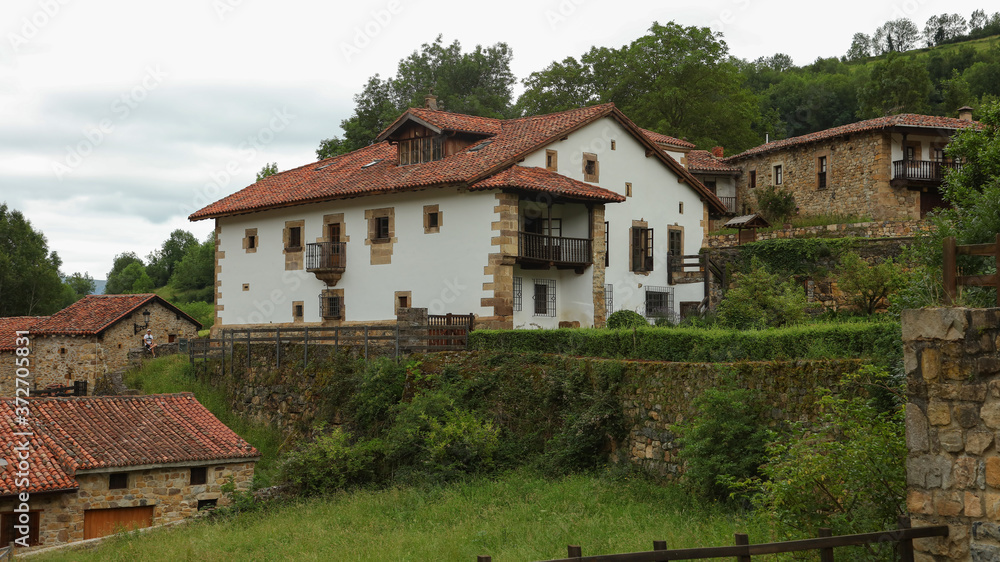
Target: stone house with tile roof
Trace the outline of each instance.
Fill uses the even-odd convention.
[[[220,487],[231,478],[239,490],[249,488],[259,452],[218,420],[189,393],[165,395],[27,399],[28,416],[23,420],[14,399],[0,399],[0,441],[9,444],[0,459],[0,540],[2,544],[50,546],[104,536],[124,527],[146,527],[184,519],[206,507],[226,504]]]
[[[25,317],[0,319],[0,396],[14,396],[14,337],[17,330],[29,332],[30,387],[37,390],[51,385],[72,387],[75,382],[86,382],[91,390],[100,376],[128,366],[128,351],[142,347],[142,337],[148,328],[157,343],[169,343],[180,339],[196,337],[200,324],[187,314],[155,294],[89,295],[49,317]]]
[[[426,308],[431,314],[474,313],[477,326],[500,328],[602,326],[611,310],[631,309],[650,316],[678,313],[682,303],[702,302],[703,286],[668,283],[667,253],[697,254],[710,216],[726,212],[719,198],[610,103],[544,115],[505,120],[463,115],[427,108],[410,108],[364,149],[275,174],[193,213],[189,219],[216,221],[216,328],[252,326],[304,326],[394,322],[399,308]]]
[[[739,211],[755,210],[757,193],[768,185],[792,191],[800,214],[807,216],[837,214],[869,217],[875,220],[901,220],[922,218],[931,210],[944,204],[940,190],[946,170],[961,164],[951,160],[944,150],[956,130],[975,125],[970,108],[962,108],[959,118],[904,114],[871,119],[791,138],[769,142],[720,161],[741,171],[736,183]]]

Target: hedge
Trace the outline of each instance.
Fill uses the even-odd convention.
[[[735,330],[692,328],[581,329],[537,330],[476,330],[470,334],[469,349],[516,352],[537,352],[596,357],[683,362],[719,362],[841,358],[866,358],[883,365],[902,358],[901,325],[897,322],[871,322],[867,323],[812,324],[775,329],[739,331]]]

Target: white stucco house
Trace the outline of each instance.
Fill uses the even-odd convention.
[[[189,219],[216,221],[216,327],[365,324],[394,322],[399,307],[427,308],[430,314],[475,314],[477,326],[499,328],[602,326],[609,312],[628,308],[650,317],[673,313],[705,298],[703,285],[668,283],[667,253],[698,254],[710,215],[725,214],[725,205],[676,160],[666,153],[611,103],[552,114],[505,120],[463,115],[436,110],[431,97],[427,107],[409,109],[365,148],[270,176],[192,214]]]

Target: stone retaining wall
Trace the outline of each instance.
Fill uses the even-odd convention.
[[[911,220],[907,221],[893,221],[867,222],[847,224],[836,224],[806,227],[790,227],[762,232],[757,232],[756,241],[774,239],[801,238],[842,238],[847,237],[870,238],[908,238],[930,230],[930,224],[922,220]],[[738,234],[716,234],[705,236],[703,246],[707,248],[729,248],[738,246]]]
[[[915,540],[918,561],[964,560],[983,561],[1000,560],[1000,453],[997,443],[1000,421],[1000,309],[935,308],[903,311],[902,322],[908,403],[906,414],[908,507],[914,527],[945,524],[950,526],[950,537]]]

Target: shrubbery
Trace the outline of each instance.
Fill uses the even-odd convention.
[[[607,328],[614,329],[649,327],[649,322],[643,316],[632,310],[619,310],[608,316],[607,323]]]
[[[723,326],[743,330],[756,328],[779,327],[796,323],[804,320],[807,303],[804,290],[795,282],[770,271],[757,257],[751,261],[751,271],[744,274],[737,274],[735,278],[735,286],[727,292],[717,308],[718,321]]]

